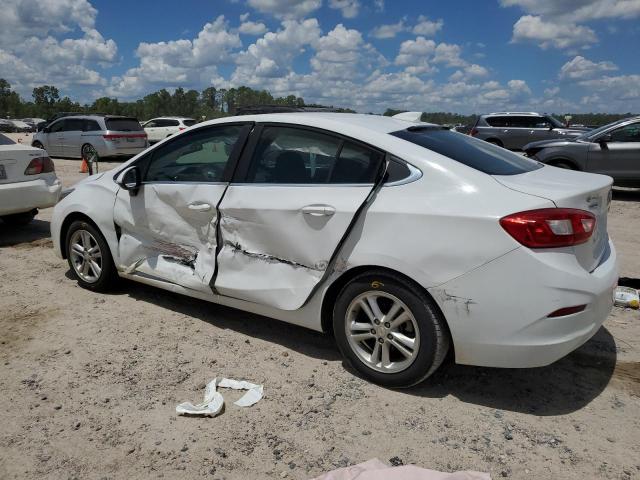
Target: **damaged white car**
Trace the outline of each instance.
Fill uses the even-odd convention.
[[[325,113],[295,113],[234,117],[206,122],[165,140],[123,164],[122,168],[88,178],[56,206],[51,226],[55,251],[68,262],[81,287],[102,292],[118,276],[333,334],[345,358],[365,377],[390,387],[406,387],[425,379],[438,368],[450,350],[458,363],[498,367],[531,367],[549,364],[586,342],[600,327],[610,311],[617,272],[615,251],[607,233],[607,215],[612,180],[608,177],[552,168],[479,140],[440,127],[379,116]]]

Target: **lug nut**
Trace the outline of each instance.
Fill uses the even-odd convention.
[[[383,344],[384,343],[384,339],[381,337],[378,339],[379,343]]]
[[[371,334],[375,335],[376,332],[375,329],[371,329],[370,332]]]
[[[389,322],[385,322],[384,324],[385,328],[390,328],[390,326],[391,326]]]
[[[380,323],[381,322],[377,319],[375,319],[374,322],[375,325],[379,325]]]
[[[390,341],[391,340],[393,339],[393,336],[390,334],[388,334],[387,337]]]

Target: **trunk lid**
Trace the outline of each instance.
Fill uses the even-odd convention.
[[[42,157],[46,157],[47,153],[44,150],[21,144],[15,144],[11,145],[0,145],[0,184],[4,184],[27,181],[33,180],[39,178],[39,175],[25,175],[25,171],[34,158]]]
[[[531,195],[550,200],[558,207],[579,209],[591,212],[596,218],[596,228],[588,242],[572,247],[579,263],[585,270],[592,272],[599,264],[608,247],[607,217],[611,196],[612,177],[574,171],[548,166],[539,169],[519,175],[499,176],[493,176],[498,182],[510,189]]]

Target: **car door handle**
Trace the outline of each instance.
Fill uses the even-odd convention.
[[[207,203],[194,203],[187,205],[190,210],[202,212],[210,211],[211,209],[211,205]]]
[[[303,214],[314,216],[332,216],[335,212],[335,208],[329,205],[310,205],[302,208]]]

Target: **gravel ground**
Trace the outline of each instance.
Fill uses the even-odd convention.
[[[27,227],[14,230],[0,224],[0,478],[240,478],[311,478],[331,469],[377,457],[390,463],[410,463],[445,471],[468,469],[491,472],[492,478],[617,479],[640,478],[640,312],[616,308],[597,335],[580,349],[549,367],[526,370],[503,370],[447,364],[425,384],[408,390],[392,391],[365,382],[344,366],[331,338],[287,324],[128,282],[110,295],[93,294],[76,286],[65,262],[54,256],[49,235],[50,209],[46,209]],[[225,391],[226,411],[215,419],[176,417],[175,405],[183,401],[200,401],[205,383],[219,375],[265,384],[265,398],[250,409],[240,409],[230,403],[241,395]],[[640,230],[640,191],[616,191],[610,214],[610,232],[619,250],[621,276],[640,289],[637,234]],[[57,171],[67,187],[81,178],[76,160],[56,160]]]

